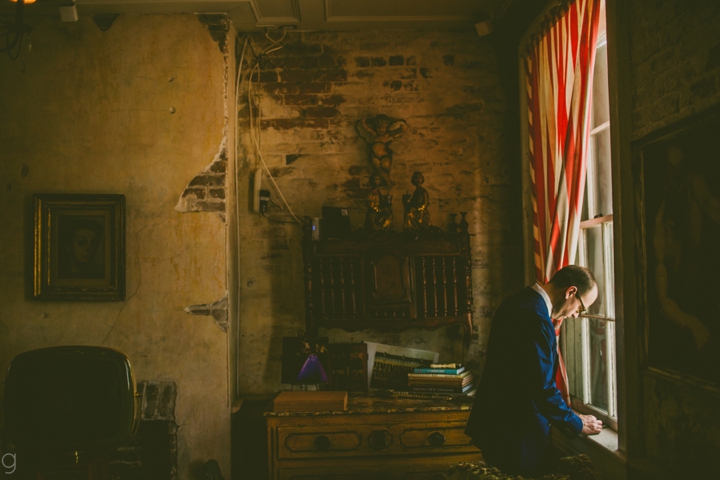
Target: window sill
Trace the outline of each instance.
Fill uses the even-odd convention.
[[[552,427],[550,438],[552,445],[566,455],[572,455],[585,454],[590,458],[603,477],[607,479],[627,480],[626,461],[624,455],[618,449],[618,433],[608,428],[604,428],[600,434],[587,436],[581,435],[574,439],[570,439]]]

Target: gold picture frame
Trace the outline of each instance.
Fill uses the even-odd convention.
[[[125,299],[125,196],[117,194],[33,194],[34,229],[33,298],[39,300],[97,301],[120,301]]]

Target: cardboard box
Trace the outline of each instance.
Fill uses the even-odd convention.
[[[311,412],[342,411],[347,409],[348,391],[283,391],[274,399],[274,412]]]

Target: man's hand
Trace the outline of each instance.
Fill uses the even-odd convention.
[[[594,415],[579,415],[582,421],[583,425],[582,431],[579,433],[589,435],[599,434],[602,429],[602,421],[597,419]]]

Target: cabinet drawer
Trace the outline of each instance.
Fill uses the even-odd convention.
[[[328,458],[367,455],[375,454],[375,450],[370,446],[368,438],[374,435],[374,430],[383,429],[383,426],[363,425],[320,425],[316,427],[277,427],[277,455],[279,459]]]
[[[279,429],[280,437],[282,441],[282,447],[279,452],[281,458],[295,454],[320,453],[320,454],[337,453],[350,453],[358,450],[362,442],[362,437],[359,432],[350,430],[340,431],[327,431],[309,432],[305,429],[301,431],[282,431],[285,429]]]
[[[377,456],[431,454],[476,451],[475,447],[471,445],[471,439],[464,434],[465,421],[449,421],[444,422],[362,425],[320,425],[316,427],[303,426],[277,427],[277,455],[279,459],[306,458],[328,458],[352,456]]]
[[[459,447],[467,447],[471,446],[471,439],[464,434],[465,426],[465,422],[449,422],[438,425],[430,425],[422,424],[416,425],[410,424],[404,426],[403,430],[399,435],[399,442],[402,447],[415,450],[420,449],[424,449],[429,451],[455,449]]]

